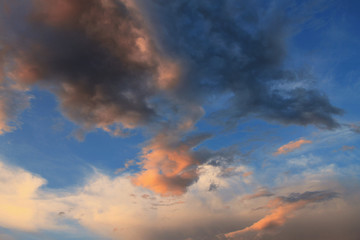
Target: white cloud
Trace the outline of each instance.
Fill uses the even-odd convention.
[[[0,188],[1,192],[0,205],[0,226],[5,228],[23,231],[40,231],[44,230],[69,231],[77,231],[75,226],[68,222],[75,221],[90,231],[95,233],[102,239],[163,240],[167,239],[180,240],[189,239],[196,240],[203,239],[216,240],[218,235],[248,227],[260,219],[269,214],[270,209],[264,208],[270,199],[280,196],[286,196],[293,191],[300,192],[318,190],[332,186],[337,190],[343,187],[339,184],[324,184],[324,178],[335,173],[330,169],[324,169],[316,173],[303,174],[296,183],[280,184],[278,188],[271,190],[275,196],[270,195],[266,198],[259,198],[243,201],[243,197],[247,194],[256,192],[259,187],[255,180],[255,176],[244,177],[241,173],[249,171],[245,166],[236,168],[240,174],[225,177],[221,177],[221,172],[218,167],[208,166],[203,168],[198,182],[191,186],[184,195],[175,197],[164,197],[157,195],[146,189],[133,185],[129,176],[124,175],[112,178],[100,172],[96,172],[83,185],[76,188],[56,190],[44,188],[46,181],[42,178],[22,169],[11,167],[1,163],[0,168]],[[221,186],[214,191],[209,191],[209,185],[212,181]],[[328,210],[320,205],[316,207],[322,210],[322,214],[326,214]],[[344,206],[351,208],[350,204],[341,200]],[[248,178],[254,178],[249,182],[243,182]]]

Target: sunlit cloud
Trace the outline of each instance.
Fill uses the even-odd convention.
[[[0,226],[7,228],[25,231],[37,231],[41,229],[55,230],[58,229],[65,229],[57,221],[57,211],[65,206],[64,205],[54,200],[55,196],[50,194],[42,195],[41,187],[46,184],[46,180],[22,169],[11,167],[0,162],[0,190],[1,194],[0,203]]]
[[[332,25],[323,23],[337,18],[328,13],[332,9],[321,1],[285,1],[131,0],[0,0],[0,153],[15,161],[0,161],[0,240],[17,239],[16,233],[43,234],[45,239],[61,238],[63,233],[77,233],[84,230],[99,239],[150,240],[170,240],[267,239],[286,240],[302,235],[305,239],[358,240],[360,215],[358,183],[360,170],[357,162],[359,122],[352,122],[340,117],[351,108],[339,98],[331,99],[332,85],[323,80],[322,71],[303,59],[297,59],[297,52],[314,54],[300,39],[320,40]],[[81,171],[65,164],[68,155],[82,161],[83,165],[91,166],[92,172],[77,176],[76,181],[68,177]],[[49,119],[60,119],[61,131],[47,130]],[[272,140],[285,138],[289,141],[274,145]],[[58,174],[59,164],[64,170]],[[347,75],[337,72],[336,76]]]
[[[225,234],[224,236],[229,239],[235,239],[249,232],[256,231],[270,230],[284,225],[287,219],[293,216],[292,213],[298,210],[303,208],[307,205],[311,203],[318,202],[327,201],[337,197],[337,193],[333,192],[306,192],[301,194],[297,193],[293,193],[286,197],[279,197],[269,202],[266,207],[272,209],[270,214],[267,215],[261,219],[250,226],[243,229]]]
[[[181,196],[164,197],[149,190],[133,185],[129,175],[120,176],[113,178],[96,170],[83,184],[75,188],[52,190],[44,187],[46,181],[42,178],[22,169],[11,167],[2,162],[1,167],[1,193],[2,191],[0,226],[21,231],[34,231],[51,230],[76,232],[77,227],[71,224],[70,220],[76,222],[101,238],[119,239],[150,240],[165,240],[169,239],[182,240],[188,238],[199,240],[204,238],[214,240],[221,236],[236,239],[247,234],[256,234],[275,230],[280,228],[286,230],[286,222],[290,219],[297,220],[297,212],[310,206],[320,211],[315,216],[322,216],[328,211],[338,211],[330,206],[326,207],[325,203],[340,200],[336,204],[344,205],[343,209],[348,209],[352,206],[342,200],[342,195],[327,190],[307,191],[300,193],[291,193],[284,196],[283,191],[301,189],[294,185],[288,188],[281,188],[272,193],[264,189],[257,190],[252,194],[243,194],[246,188],[255,188],[254,182],[241,182],[242,176],[222,177],[220,167],[209,166],[202,171],[197,182],[189,187],[188,191]],[[211,181],[218,183],[220,187],[212,192],[208,188]],[[309,186],[308,177],[304,177],[299,186]],[[235,230],[242,226],[248,225],[249,221],[255,222],[240,230]],[[344,192],[344,187],[337,185],[336,189]],[[321,185],[315,186],[319,189],[326,187]]]
[[[299,149],[302,145],[307,144],[313,143],[311,142],[313,141],[304,139],[300,139],[296,141],[292,141],[278,148],[276,152],[273,154],[275,155],[288,154],[286,153],[292,152],[297,149]]]

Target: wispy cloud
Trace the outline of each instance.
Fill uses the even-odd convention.
[[[272,209],[270,214],[267,215],[261,219],[250,226],[238,231],[227,233],[224,236],[229,239],[232,239],[240,237],[245,234],[253,231],[257,232],[266,230],[270,230],[284,225],[288,218],[292,217],[292,213],[298,210],[303,208],[311,203],[326,201],[330,200],[338,196],[338,194],[334,192],[319,191],[315,192],[305,192],[301,194],[299,193],[293,193],[286,197],[279,197],[269,202],[267,206],[268,208]]]
[[[292,141],[278,148],[276,152],[274,152],[274,155],[277,155],[286,154],[295,150],[299,148],[304,144],[309,144],[313,142],[311,140],[301,139],[300,139],[296,141]]]
[[[4,133],[13,131],[21,124],[17,119],[18,115],[25,109],[29,107],[30,105],[31,96],[27,94],[25,90],[22,89],[13,82],[5,80],[6,79],[1,80],[1,75],[0,78],[0,135],[4,134]],[[2,67],[0,61],[0,68]]]

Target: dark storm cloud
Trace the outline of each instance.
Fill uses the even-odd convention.
[[[287,42],[294,31],[295,20],[303,18],[302,13],[296,13],[291,7],[294,2],[242,1],[196,1],[180,0],[176,1],[154,0],[145,3],[147,9],[151,9],[149,14],[154,26],[154,31],[158,38],[158,42],[166,51],[182,60],[186,74],[185,78],[178,90],[179,94],[193,100],[197,98],[214,99],[220,94],[228,94],[229,99],[222,109],[210,116],[222,121],[229,125],[235,125],[241,119],[247,116],[254,116],[286,124],[293,124],[304,125],[313,124],[319,127],[331,129],[340,126],[333,117],[343,111],[331,105],[327,97],[319,91],[303,84],[313,78],[310,73],[303,69],[286,69],[285,62],[287,55]]]
[[[2,26],[6,29],[7,37],[3,39],[2,45],[6,45],[9,50],[7,56],[13,60],[11,74],[13,80],[28,85],[36,83],[56,94],[60,101],[61,108],[66,116],[86,129],[97,127],[113,132],[109,126],[115,123],[119,123],[128,128],[144,124],[157,115],[147,100],[157,91],[153,80],[156,76],[160,61],[158,57],[153,51],[143,23],[135,8],[125,2],[109,0],[105,1],[91,0],[56,0],[52,1],[40,0],[34,0],[22,5],[20,0],[9,3],[10,11],[2,14],[4,19]]]

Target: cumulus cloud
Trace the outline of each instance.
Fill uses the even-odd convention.
[[[357,193],[341,185],[335,185],[339,191],[348,191],[340,195],[333,191],[307,191],[300,193],[283,194],[274,192],[274,198],[266,204],[267,198],[258,198],[259,201],[247,201],[239,202],[244,196],[245,189],[254,186],[253,183],[246,184],[238,180],[242,176],[220,177],[221,169],[215,166],[207,166],[207,171],[203,171],[198,180],[183,196],[163,197],[155,194],[149,190],[133,185],[128,175],[120,176],[113,178],[97,171],[86,179],[82,185],[68,189],[49,189],[43,185],[47,182],[42,178],[22,169],[11,167],[1,162],[0,172],[1,204],[0,227],[22,231],[33,231],[52,230],[72,232],[81,231],[70,222],[74,222],[94,233],[98,238],[147,240],[183,240],[189,238],[196,240],[204,239],[217,240],[220,233],[229,232],[228,236],[242,237],[244,232],[233,231],[241,226],[248,226],[246,232],[250,234],[273,230],[282,225],[282,230],[279,234],[286,232],[285,236],[278,237],[277,233],[265,239],[290,239],[292,228],[288,229],[288,224],[283,224],[292,217],[292,222],[304,225],[301,218],[306,218],[307,222],[314,220],[311,225],[315,224],[331,229],[327,231],[316,232],[310,226],[302,227],[301,232],[311,237],[313,233],[323,239],[328,231],[337,231],[336,225],[353,233],[341,238],[347,240],[355,240],[358,232],[356,220],[360,211],[357,207],[358,198]],[[214,191],[208,191],[209,178],[221,184],[221,189]],[[338,218],[333,217],[334,222],[327,222],[322,219],[342,215],[341,222],[346,221],[345,225],[339,224]],[[312,185],[303,178],[302,183],[298,182],[302,187]],[[288,187],[293,190],[298,188],[295,186]],[[307,206],[311,206],[311,211],[307,211]],[[301,210],[301,214],[293,214]],[[260,206],[259,210],[252,210]],[[336,237],[337,232],[332,232]]]
[[[53,1],[33,0],[26,4],[20,4],[19,0],[9,3],[10,11],[17,14],[4,14],[3,31],[6,35],[1,44],[7,47],[6,59],[10,70],[7,76],[20,83],[29,85],[37,84],[53,92],[59,98],[62,111],[67,117],[85,129],[100,128],[115,134],[121,134],[121,128],[131,128],[142,125],[156,117],[156,113],[149,101],[151,97],[169,81],[176,77],[174,64],[157,53],[147,32],[145,24],[133,1],[93,0],[88,1],[78,0]]]
[[[179,0],[175,1],[95,0],[35,0],[27,1],[15,0],[8,3],[6,8],[0,10],[3,20],[0,25],[0,44],[3,79],[9,79],[23,88],[38,86],[55,94],[59,101],[60,109],[65,116],[80,126],[75,135],[82,139],[85,133],[95,128],[99,128],[115,136],[126,136],[129,129],[144,127],[151,137],[142,154],[142,171],[132,179],[135,184],[149,188],[161,194],[180,194],[198,178],[197,169],[202,163],[217,164],[211,151],[193,151],[204,139],[189,143],[197,122],[205,115],[203,106],[227,99],[219,109],[209,112],[208,116],[216,123],[225,123],[225,127],[236,125],[241,120],[250,116],[278,122],[282,124],[315,125],[322,128],[332,129],[339,126],[334,117],[343,111],[333,106],[322,92],[313,88],[308,82],[314,77],[304,69],[290,69],[285,67],[287,56],[287,43],[294,31],[293,26],[302,13],[294,10],[291,5],[265,4],[260,0],[249,3],[228,0],[215,2]],[[9,124],[28,104],[28,100],[21,91],[17,96],[6,90],[11,97],[2,94],[0,122],[1,132],[7,132],[13,129]],[[14,104],[19,107],[8,109]]]
[[[171,136],[160,135],[153,139],[150,144],[144,150],[142,165],[144,169],[133,178],[133,182],[137,185],[143,186],[161,194],[170,194],[179,195],[184,193],[187,187],[191,185],[198,177],[197,168],[201,163],[196,157],[192,151],[192,149],[209,136],[207,135],[200,135],[189,138],[179,142],[177,138],[173,139],[174,136],[170,135]]]
[[[0,162],[0,190],[1,194],[0,203],[0,226],[7,228],[25,231],[36,231],[42,229],[54,230],[65,229],[60,223],[56,221],[57,210],[63,208],[63,205],[54,201],[54,197],[49,194],[45,196],[41,195],[40,187],[46,183],[46,180],[22,169],[11,167]]]
[[[300,139],[296,141],[291,141],[288,143],[278,148],[274,155],[277,155],[286,154],[295,150],[299,148],[304,144],[309,144],[313,142],[310,140],[302,139]]]

